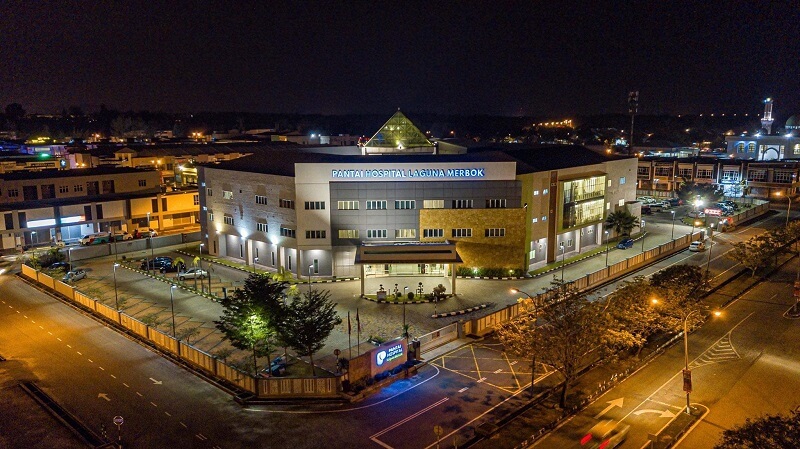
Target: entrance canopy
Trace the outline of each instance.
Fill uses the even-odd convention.
[[[440,243],[422,243],[418,242],[387,244],[363,244],[358,247],[355,258],[355,264],[400,263],[427,263],[432,264],[436,263],[457,264],[464,263],[457,252],[455,243],[446,242]]]

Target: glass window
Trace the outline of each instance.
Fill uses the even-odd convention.
[[[233,217],[229,215],[225,215],[224,218],[224,223],[228,225],[234,225],[234,221]]]
[[[340,210],[359,210],[359,201],[338,201],[337,204],[337,209]]]
[[[324,230],[307,230],[306,233],[306,239],[322,239],[326,238],[326,231]]]
[[[267,205],[267,197],[265,196],[259,195],[255,195],[255,200],[256,204],[265,205]]]
[[[423,229],[423,237],[426,238],[439,238],[443,237],[443,229]]]
[[[455,209],[469,209],[473,207],[473,200],[452,200],[452,208]]]
[[[486,202],[486,208],[506,208],[507,200],[505,199],[487,199]]]
[[[396,200],[395,203],[395,209],[415,209],[415,200]]]
[[[423,208],[428,209],[443,209],[444,207],[444,200],[424,200],[423,203]]]
[[[505,235],[505,228],[489,228],[485,229],[485,237],[504,237]]]
[[[395,232],[395,238],[416,238],[416,229],[411,228],[413,229],[396,229]]]
[[[305,204],[305,209],[308,210],[324,210],[325,208],[325,202],[323,201],[306,201]]]
[[[223,190],[223,199],[229,200],[233,198],[233,193],[234,192],[230,191]]]
[[[461,238],[472,237],[472,229],[470,228],[458,228],[456,229],[452,229],[451,232],[452,237],[457,238]]]
[[[283,227],[280,227],[280,235],[285,237],[296,238],[296,230]]]
[[[338,231],[338,235],[340,239],[355,239],[359,238],[359,232],[358,230],[350,229],[341,229]]]
[[[386,210],[387,208],[387,201],[385,200],[369,200],[365,202],[366,204],[366,209],[369,210]]]
[[[367,230],[367,238],[386,238],[387,232],[385,229],[369,229],[371,230]]]
[[[279,207],[283,208],[294,209],[295,209],[295,201],[293,200],[283,199],[279,199]]]
[[[268,224],[264,222],[258,222],[257,225],[257,230],[260,232],[268,233]]]

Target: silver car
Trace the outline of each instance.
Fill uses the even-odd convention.
[[[192,268],[183,272],[179,272],[177,277],[182,281],[186,279],[190,279],[194,278],[205,279],[208,275],[207,271],[199,268]]]
[[[82,269],[76,269],[67,272],[64,276],[63,279],[64,282],[72,282],[86,278],[86,271]]]

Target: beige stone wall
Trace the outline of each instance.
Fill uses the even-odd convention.
[[[466,267],[523,269],[525,261],[525,211],[521,208],[513,209],[420,209],[420,241],[429,242],[449,240],[456,243],[456,248]],[[453,238],[451,230],[455,228],[472,228],[472,238]],[[443,238],[423,238],[423,229],[443,229],[444,233]],[[486,228],[505,228],[505,237],[485,237]]]

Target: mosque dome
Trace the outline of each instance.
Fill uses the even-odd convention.
[[[800,115],[793,115],[786,121],[785,128],[787,130],[796,130],[800,129]]]

